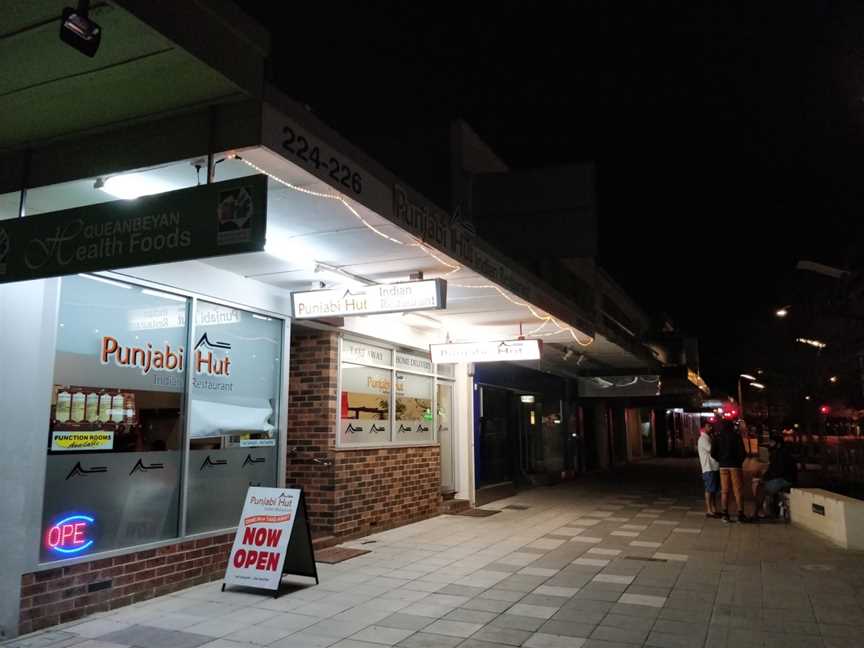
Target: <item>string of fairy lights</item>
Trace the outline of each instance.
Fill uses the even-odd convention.
[[[390,242],[400,246],[417,248],[448,270],[442,276],[447,277],[461,271],[462,267],[446,260],[423,243],[417,240],[407,242],[394,238],[373,225],[341,194],[313,190],[293,183],[277,176],[249,160],[235,155],[229,157],[239,160],[251,168],[287,188],[304,194],[324,199],[337,201],[362,224],[373,233]],[[581,339],[574,328],[563,323],[548,313],[544,313],[527,303],[510,296],[505,290],[493,284],[476,284],[472,285],[451,283],[452,286],[465,289],[474,289],[493,290],[506,300],[512,304],[527,309],[531,316],[540,321],[540,325],[526,333],[527,335],[537,337],[550,337],[566,332],[579,346],[586,347],[594,343],[594,338]],[[552,331],[541,333],[549,325],[556,329]]]

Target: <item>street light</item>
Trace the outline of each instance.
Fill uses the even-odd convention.
[[[738,378],[738,395],[739,405],[741,412],[741,418],[744,419],[744,407],[742,387],[741,380],[742,378],[748,381],[748,385],[756,388],[762,390],[766,388],[764,384],[757,382],[755,377],[749,374],[741,373]],[[759,373],[763,373],[760,370]]]
[[[775,311],[775,316],[779,318],[785,318],[789,313],[790,306],[785,306],[780,308]]]
[[[836,375],[830,377],[829,380],[832,384],[836,384],[838,382],[838,378]]]

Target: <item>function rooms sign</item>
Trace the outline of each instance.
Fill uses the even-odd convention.
[[[439,279],[417,281],[366,286],[355,288],[330,289],[292,293],[292,307],[294,319],[340,317],[423,310],[434,310],[446,308],[446,281]]]

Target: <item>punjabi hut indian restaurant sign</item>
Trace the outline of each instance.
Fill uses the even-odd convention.
[[[292,293],[293,316],[298,319],[340,317],[423,310],[446,309],[446,282],[442,279],[427,280],[367,286],[356,288],[330,289]]]
[[[437,364],[450,363],[475,363],[486,362],[539,360],[541,356],[541,348],[540,341],[535,339],[488,341],[440,344],[431,344],[430,349],[432,362]]]
[[[33,279],[258,251],[264,248],[266,221],[266,176],[258,175],[126,200],[114,201],[21,218],[0,221],[0,283]]]

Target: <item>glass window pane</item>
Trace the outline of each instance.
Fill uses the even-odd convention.
[[[429,377],[406,373],[396,372],[396,416],[394,442],[401,443],[430,442],[434,439],[433,430],[432,393],[433,379]]]
[[[193,373],[190,397],[190,450],[186,532],[190,534],[236,526],[249,485],[276,486],[278,461],[277,443],[283,324],[280,320],[199,300],[197,304],[190,369]]]
[[[439,376],[447,378],[455,378],[455,364],[440,364],[436,366],[436,370]]]
[[[346,363],[342,363],[341,374],[340,438],[341,445],[360,444],[385,444],[390,442],[390,415],[391,371]]]
[[[395,357],[395,367],[397,370],[420,373],[431,374],[433,373],[434,366],[428,354],[414,353],[408,353],[396,352]]]
[[[89,275],[62,278],[50,424],[47,442],[47,467],[43,514],[43,539],[40,560],[49,561],[177,537],[184,388],[187,363],[186,344],[187,299]],[[148,325],[141,327],[142,313],[148,313]]]
[[[452,427],[453,415],[453,385],[449,383],[439,383],[437,387],[436,414],[437,438],[440,445],[441,481],[442,490],[450,491],[455,489],[455,470],[454,443]]]
[[[357,364],[365,364],[391,366],[393,361],[393,352],[389,349],[353,341],[348,339],[343,339],[342,346],[342,361]]]

